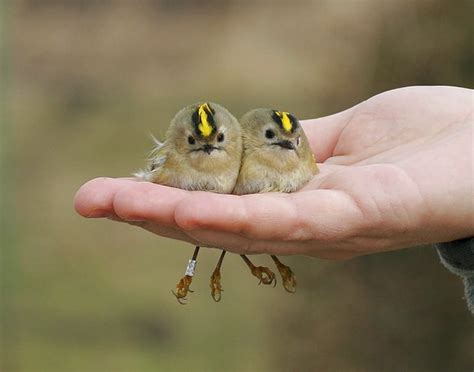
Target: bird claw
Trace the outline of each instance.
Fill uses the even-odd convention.
[[[257,266],[259,267],[253,267],[251,271],[253,275],[259,279],[259,285],[263,283],[265,285],[269,285],[273,283],[275,288],[276,284],[276,279],[275,275],[269,268],[261,266]]]
[[[176,287],[176,292],[172,291],[172,292],[175,296],[176,297],[178,302],[183,305],[187,304],[181,300],[187,300],[186,296],[187,296],[188,292],[194,292],[188,287],[190,287],[192,280],[192,276],[186,275],[182,278],[181,278]]]
[[[220,281],[221,278],[220,271],[216,269],[213,273],[211,277],[210,285],[211,291],[211,295],[215,302],[219,302],[221,299],[221,293],[223,290]]]
[[[281,264],[276,266],[279,271],[282,279],[282,283],[285,290],[290,293],[295,293],[297,284],[296,277],[291,268],[285,265],[280,263]]]

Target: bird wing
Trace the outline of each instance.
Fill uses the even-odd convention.
[[[146,181],[153,182],[161,171],[163,166],[165,163],[167,158],[166,153],[166,148],[165,143],[158,141],[153,135],[152,138],[155,146],[152,149],[148,158],[149,162],[145,170],[140,170],[132,175],[142,181]]]

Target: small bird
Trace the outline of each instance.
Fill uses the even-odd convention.
[[[238,120],[225,108],[215,103],[205,102],[190,105],[180,110],[172,120],[163,143],[155,139],[155,146],[151,153],[147,169],[134,174],[138,179],[188,190],[199,190],[220,193],[231,193],[235,185],[241,164],[242,148],[241,130]],[[177,283],[175,295],[180,303],[185,300],[191,284],[195,269],[199,247],[197,246],[186,269],[185,276]],[[215,301],[219,301],[222,288],[220,282],[220,268],[226,251],[223,251],[211,278],[211,294]]]
[[[314,156],[310,148],[308,140],[298,120],[291,113],[269,109],[254,109],[244,115],[240,120],[242,129],[243,149],[242,165],[233,193],[238,195],[269,192],[282,192],[289,193],[297,190],[310,180],[318,171]],[[290,268],[279,261],[275,255],[271,255],[281,276],[285,290],[292,293],[296,291],[296,277]],[[255,266],[247,264],[254,275]]]

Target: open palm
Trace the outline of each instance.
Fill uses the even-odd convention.
[[[76,211],[86,217],[106,217],[140,226],[157,234],[209,247],[217,247],[240,253],[306,254],[326,258],[340,259],[368,253],[460,238],[473,234],[472,185],[472,170],[473,92],[467,89],[444,87],[412,87],[385,92],[341,113],[328,117],[302,122],[322,171],[300,191],[290,194],[273,193],[238,196],[186,191],[130,179],[99,178],[91,181],[81,187],[76,196],[75,203]]]

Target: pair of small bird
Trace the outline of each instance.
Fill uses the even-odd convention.
[[[221,193],[232,193],[238,195],[267,192],[294,192],[311,179],[318,169],[307,139],[297,119],[290,113],[268,109],[254,109],[238,120],[225,108],[215,103],[204,102],[190,105],[180,110],[172,120],[163,143],[155,140],[155,146],[152,151],[147,169],[136,173],[136,177],[142,180],[188,190],[200,190]],[[196,247],[192,258],[189,262],[185,275],[179,282],[174,293],[180,303],[187,295],[194,273],[199,247]],[[289,292],[294,292],[296,288],[296,278],[290,268],[280,262],[276,256],[271,255],[281,275],[284,288]],[[245,255],[241,255],[253,274],[265,285],[276,283],[275,274],[266,267],[256,267]],[[224,249],[211,278],[211,295],[215,301],[219,301],[221,297],[220,269],[226,252]]]

